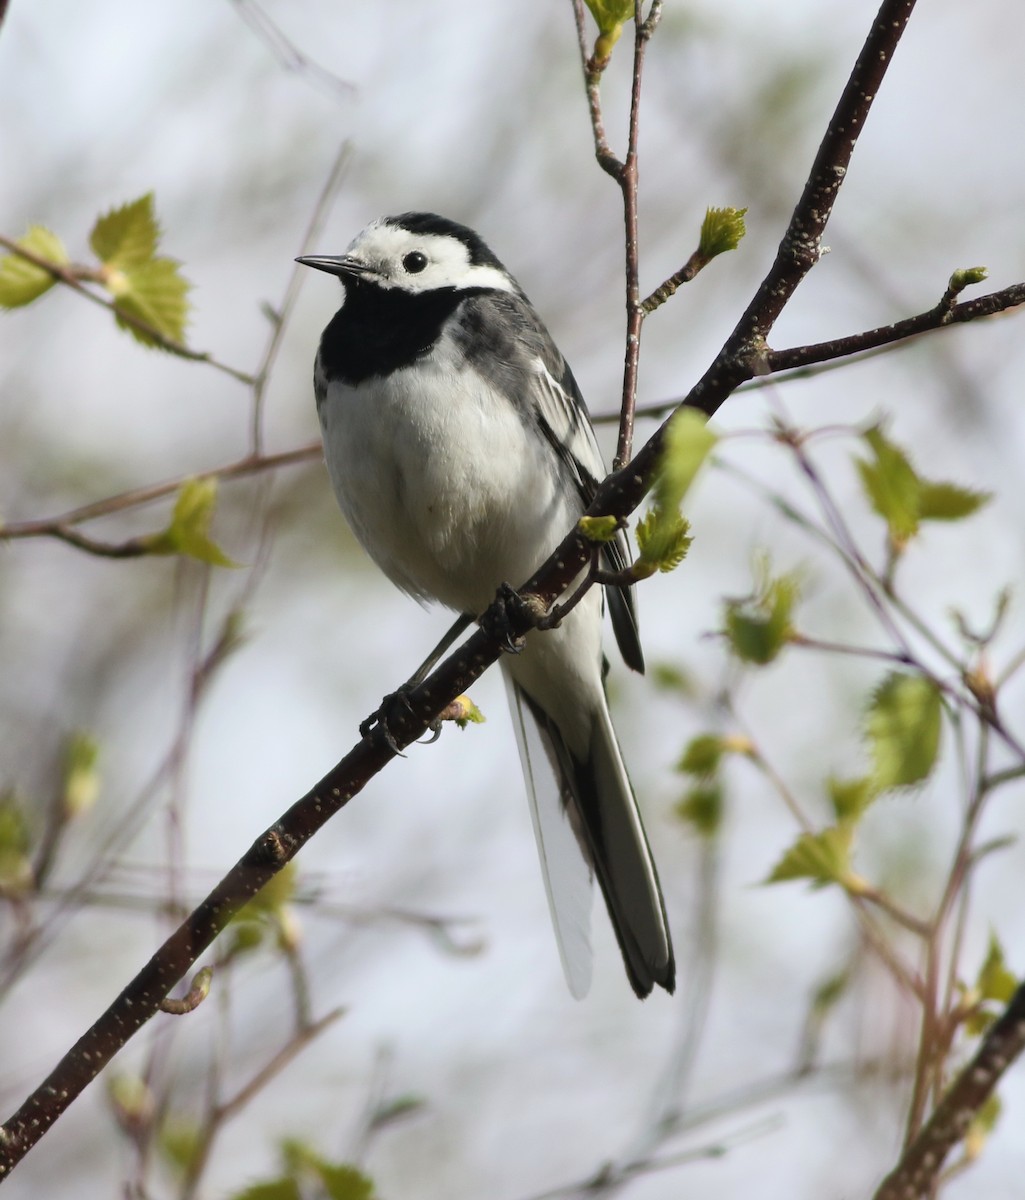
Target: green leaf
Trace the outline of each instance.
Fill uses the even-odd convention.
[[[851,973],[845,969],[827,978],[818,986],[813,994],[810,1007],[811,1013],[816,1019],[821,1020],[831,1011],[842,998],[847,991],[852,980]]]
[[[166,339],[180,343],[184,341],[184,333],[188,310],[187,295],[190,285],[179,272],[179,263],[167,258],[156,258],[128,269],[115,271],[108,280],[108,287],[114,296],[119,310],[148,324]],[[119,318],[118,323],[144,345],[160,348],[159,340],[148,332]]]
[[[183,341],[188,308],[186,297],[190,286],[180,273],[179,264],[172,259],[156,256],[160,233],[154,210],[153,193],[111,211],[97,221],[90,235],[90,245],[105,267],[105,284],[116,302],[119,311],[151,326],[159,337],[119,317],[117,322],[144,345],[160,347],[160,337],[179,343]]]
[[[713,734],[701,734],[691,739],[677,765],[677,770],[683,773],[700,777],[714,774],[718,768],[726,748],[723,737]]]
[[[325,1191],[330,1200],[372,1200],[374,1189],[372,1181],[355,1168],[346,1163],[333,1163],[324,1159],[305,1143],[297,1139],[288,1139],[282,1143],[281,1149],[286,1171],[292,1177],[301,1180],[305,1177],[313,1177]]]
[[[732,652],[742,661],[758,665],[766,665],[776,658],[793,635],[792,612],[800,591],[799,578],[794,572],[772,577],[767,563],[763,563],[759,572],[762,577],[754,594],[743,598],[726,600],[724,630]]]
[[[177,1174],[184,1174],[190,1170],[203,1143],[203,1131],[200,1125],[193,1119],[180,1114],[172,1114],[161,1122],[158,1134],[158,1145],[161,1155]]]
[[[850,868],[850,851],[853,838],[853,828],[846,824],[828,828],[816,834],[802,833],[795,842],[783,855],[764,882],[772,883],[808,878],[816,888],[834,883],[847,887],[853,878]]]
[[[709,207],[706,212],[701,228],[698,251],[699,256],[707,261],[718,255],[736,249],[746,232],[746,227],[744,219],[748,209],[731,207],[717,208]]]
[[[679,513],[654,507],[642,516],[636,525],[636,537],[639,553],[636,573],[640,575],[651,575],[655,570],[666,573],[672,571],[683,561],[693,541],[689,522]]]
[[[654,506],[663,510],[676,513],[700,469],[718,441],[718,436],[701,413],[689,408],[681,408],[673,415],[667,426],[654,489]]]
[[[148,1127],[156,1112],[156,1102],[154,1094],[147,1081],[140,1076],[126,1073],[120,1073],[107,1077],[107,1094],[119,1124],[124,1129],[134,1129],[139,1130]]]
[[[0,895],[18,895],[29,891],[33,884],[33,870],[28,854],[31,842],[29,829],[22,805],[12,791],[0,795]]]
[[[599,543],[606,543],[614,540],[620,527],[620,522],[616,517],[608,516],[599,516],[595,517],[583,516],[578,520],[578,528],[582,535],[589,541]]]
[[[989,502],[993,495],[989,492],[964,488],[948,482],[936,482],[922,481],[919,499],[919,517],[923,520],[935,520],[954,521],[963,519],[973,514]]]
[[[486,723],[486,717],[473,700],[468,695],[464,694],[456,698],[448,708],[458,707],[458,714],[453,716],[452,719],[459,729],[464,729],[471,724],[481,724]]]
[[[894,672],[887,677],[873,695],[866,719],[866,729],[873,766],[871,776],[872,785],[879,791],[915,785],[923,781],[934,768],[940,746],[942,706],[939,690],[932,681],[920,675]]]
[[[47,291],[56,281],[53,275],[16,254],[9,254],[0,259],[0,307],[11,309],[29,304]],[[58,266],[68,266],[70,259],[60,239],[51,230],[39,225],[33,225],[16,243],[37,256]]]
[[[1002,947],[995,933],[991,932],[987,956],[980,970],[976,986],[982,1000],[996,1001],[1002,1004],[1008,1004],[1018,988],[1018,981],[1011,971],[1007,968]]]
[[[879,790],[872,778],[866,777],[842,780],[831,776],[827,782],[827,789],[834,813],[839,822],[856,822],[862,814],[878,796]]]
[[[141,265],[153,259],[156,253],[160,232],[154,209],[154,197],[152,191],[137,200],[112,210],[97,220],[90,234],[90,245],[97,258],[108,267],[125,269]]]
[[[92,809],[99,792],[100,780],[96,766],[100,747],[95,739],[82,732],[76,732],[70,737],[65,753],[65,767],[62,802],[63,813],[69,818],[82,815]]]
[[[706,838],[714,837],[721,827],[724,814],[724,799],[722,788],[716,783],[703,783],[690,788],[675,808],[675,812],[678,817],[692,825],[697,833]]]
[[[963,1140],[964,1157],[967,1163],[975,1162],[981,1154],[1002,1113],[1002,1103],[998,1093],[994,1092],[986,1100],[972,1118]]]
[[[319,1164],[317,1172],[329,1200],[372,1200],[375,1190],[373,1182],[354,1167],[346,1164],[332,1164],[324,1162]]]
[[[649,670],[648,677],[653,684],[664,691],[674,692],[686,697],[694,697],[697,693],[697,686],[692,674],[682,667],[676,664],[663,661],[655,663]]]
[[[281,1177],[277,1179],[258,1182],[250,1185],[241,1191],[233,1194],[230,1200],[303,1200],[299,1185],[294,1178]]]
[[[148,550],[155,554],[184,554],[216,566],[233,567],[238,565],[225,555],[209,536],[209,530],[216,504],[217,486],[216,479],[208,477],[188,480],[180,487],[171,522],[167,529],[148,538]]]
[[[886,521],[892,544],[899,550],[919,532],[920,522],[926,520],[956,521],[972,515],[991,499],[991,493],[965,488],[949,482],[926,480],[918,474],[906,453],[887,438],[878,425],[865,432],[864,437],[873,452],[874,461],[855,459],[865,492],[873,508]]]
[[[269,918],[276,919],[281,912],[295,898],[298,876],[298,868],[293,860],[281,868],[239,911],[231,922],[264,921]]]
[[[635,570],[640,574],[674,570],[684,558],[692,542],[689,523],[679,514],[680,505],[700,468],[718,439],[702,415],[691,409],[681,409],[674,414],[667,427],[654,487],[651,507],[638,523],[636,533],[640,555]]]
[[[623,24],[632,19],[634,14],[634,0],[586,0],[586,4],[602,35],[617,40],[620,35]]]
[[[901,546],[917,533],[919,524],[921,481],[904,452],[886,438],[878,425],[866,431],[864,437],[874,454],[874,461],[857,459],[856,464],[867,496],[872,507],[886,522],[893,542]]]

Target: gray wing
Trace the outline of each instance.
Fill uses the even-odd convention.
[[[584,401],[570,368],[532,306],[522,293],[486,292],[467,297],[458,310],[456,337],[471,365],[516,404],[552,450],[581,502],[581,511],[588,507],[607,472]],[[644,667],[632,587],[606,589],[613,628],[625,664],[642,674]],[[603,564],[612,572],[622,571],[632,560],[626,535],[622,530],[602,551]],[[523,395],[523,378],[537,381],[529,395]]]

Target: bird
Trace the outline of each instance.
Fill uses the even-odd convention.
[[[339,277],[343,302],[322,333],[315,361],[314,390],[328,472],[340,509],[365,552],[395,585],[422,602],[440,602],[468,622],[483,615],[501,586],[520,586],[544,562],[584,513],[606,471],[587,409],[570,368],[523,290],[481,237],[465,225],[430,212],[408,212],[371,221],[341,255],[303,255],[296,262]],[[590,935],[593,878],[597,877],[633,990],[642,999],[656,987],[675,990],[675,958],[658,874],[611,719],[605,691],[606,660],[601,647],[605,590],[619,651],[630,668],[644,670],[631,587],[591,588],[555,629],[529,632],[521,652],[501,657],[556,939],[570,993],[580,999],[590,988],[593,968]],[[603,561],[613,572],[629,566],[629,546],[622,531],[602,548]]]

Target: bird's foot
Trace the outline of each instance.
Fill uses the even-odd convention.
[[[395,754],[404,757],[394,731],[395,726],[403,720],[416,716],[407,697],[415,685],[411,682],[402,685],[394,692],[385,696],[378,708],[359,725],[359,732],[363,738],[369,737]]]
[[[526,636],[521,630],[536,627],[546,616],[546,610],[540,599],[532,595],[522,596],[506,582],[499,585],[494,603],[481,617],[479,623],[482,630],[495,640],[506,653],[519,654],[526,644]]]

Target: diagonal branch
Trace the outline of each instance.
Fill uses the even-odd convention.
[[[951,1149],[964,1138],[972,1121],[992,1094],[1004,1073],[1025,1050],[1025,984],[1016,991],[1004,1013],[988,1031],[977,1053],[956,1078],[919,1134],[907,1148],[898,1164],[877,1189],[873,1200],[916,1200],[932,1197],[944,1162]]]

